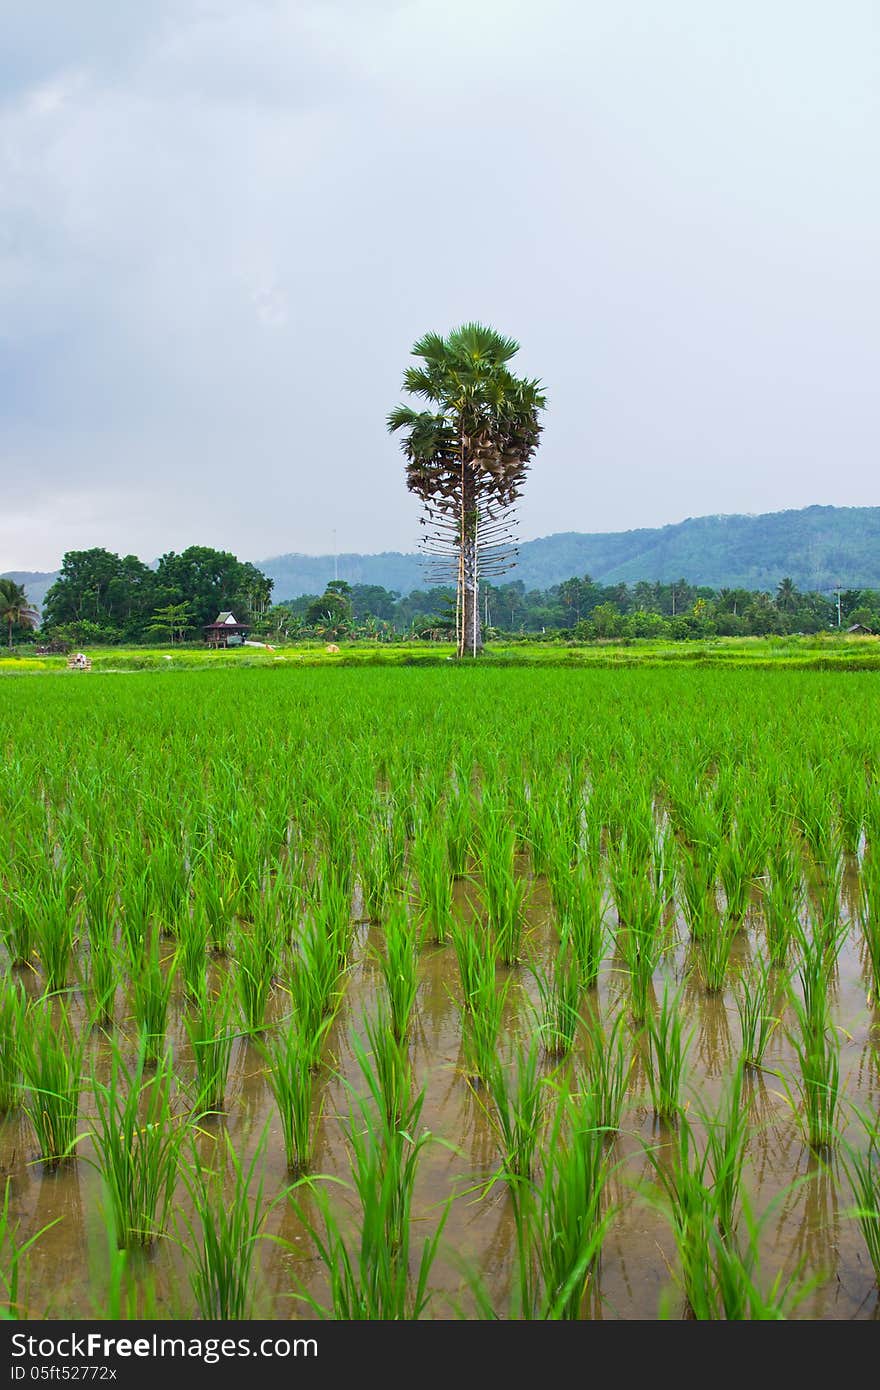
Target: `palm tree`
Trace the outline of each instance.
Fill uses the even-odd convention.
[[[780,611],[789,612],[796,606],[798,591],[791,577],[784,577],[777,586],[776,599],[776,606]]]
[[[508,527],[509,510],[519,494],[541,431],[537,413],[546,406],[539,381],[514,377],[507,365],[520,348],[518,343],[477,322],[454,329],[446,338],[431,332],[415,343],[411,354],[422,362],[404,371],[403,386],[407,392],[428,402],[432,408],[421,412],[401,404],[386,417],[389,431],[405,430],[402,448],[406,458],[407,487],[426,504],[422,524],[430,527],[422,549],[439,560],[438,569],[454,567],[457,591],[456,623],[458,656],[475,655],[482,649],[478,586],[480,575],[497,574],[509,567],[512,539]]]
[[[39,612],[30,605],[23,587],[11,579],[3,577],[0,581],[0,621],[7,623],[8,635],[8,647],[11,651],[13,644],[12,635],[13,626],[17,625],[35,628],[39,620]]]

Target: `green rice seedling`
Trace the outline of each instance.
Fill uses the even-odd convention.
[[[461,999],[459,1006],[463,1055],[471,1084],[486,1084],[497,1062],[503,1022],[511,980],[510,976],[498,984],[494,946],[490,946],[479,959],[479,964],[473,976],[470,993]]]
[[[744,1069],[741,1061],[736,1067],[727,1085],[717,1110],[710,1114],[703,1106],[698,1109],[706,1134],[705,1157],[714,1195],[718,1230],[723,1239],[731,1237],[736,1229],[742,1192],[742,1175],[750,1133],[748,1106],[743,1103],[743,1083]]]
[[[193,875],[195,912],[203,917],[209,947],[216,955],[225,956],[230,952],[233,931],[240,907],[240,887],[234,864],[228,855],[215,855],[211,847],[206,847],[199,857]]]
[[[772,1011],[771,986],[774,967],[766,957],[759,956],[750,968],[740,973],[735,999],[740,1022],[741,1040],[741,1058],[744,1066],[756,1070],[762,1067],[767,1048],[781,1020]]]
[[[331,946],[336,965],[337,981],[347,970],[351,962],[354,942],[354,927],[351,910],[351,893],[333,875],[322,872],[319,877],[311,911]]]
[[[302,1032],[299,1020],[294,1013],[286,1022],[265,1036],[259,1048],[267,1067],[267,1080],[279,1113],[288,1173],[297,1177],[306,1172],[311,1165],[315,1127],[320,1117],[320,1106],[314,1114],[315,1080],[315,1051],[320,1049],[320,1041]],[[326,1017],[322,1022],[322,1037],[330,1021]]]
[[[88,921],[88,950],[84,965],[84,987],[88,1001],[91,1024],[105,1028],[112,1026],[114,1016],[116,992],[122,972],[122,967],[114,937],[113,918],[108,910],[96,910],[94,904]]]
[[[649,1014],[645,1028],[649,1064],[648,1077],[654,1112],[659,1120],[676,1121],[681,1112],[683,1083],[686,1072],[688,1055],[693,1033],[685,1034],[679,996],[670,997],[668,982],[665,982],[659,1009]]]
[[[619,1131],[627,1092],[636,1057],[631,1048],[624,1011],[615,1014],[610,1026],[604,1027],[598,1012],[587,1016],[586,1023],[587,1049],[579,1088],[592,1097],[598,1124],[606,1135],[612,1136]]]
[[[384,981],[392,1032],[399,1041],[406,1037],[419,985],[419,958],[417,929],[408,917],[405,905],[399,904],[392,909],[385,925],[384,951],[375,950],[374,955]]]
[[[46,995],[28,1007],[20,1034],[20,1054],[23,1084],[23,1108],[37,1138],[40,1161],[48,1171],[55,1171],[73,1159],[77,1135],[82,1076],[83,1041],[77,1036],[64,1003]]]
[[[414,840],[412,848],[412,858],[417,884],[417,911],[423,937],[443,946],[448,936],[453,918],[453,895],[454,875],[450,864],[447,845],[434,825],[428,824]]]
[[[64,990],[68,982],[68,973],[77,927],[77,917],[73,899],[73,887],[66,871],[47,873],[40,882],[20,892],[19,901],[22,910],[31,916],[31,936],[36,954],[39,960],[46,993],[56,993]]]
[[[29,1261],[31,1251],[46,1232],[61,1221],[61,1216],[47,1223],[25,1241],[19,1240],[20,1222],[13,1219],[10,1207],[12,1180],[8,1175],[4,1181],[2,1205],[0,1209],[0,1320],[27,1320],[32,1316],[30,1309],[30,1278]]]
[[[413,1093],[413,1075],[408,1046],[405,1039],[396,1039],[385,1003],[381,999],[374,1019],[364,1014],[363,1025],[368,1052],[355,1033],[352,1037],[352,1046],[358,1063],[383,1122],[389,1133],[399,1129],[410,1110]]]
[[[484,826],[480,859],[483,895],[487,916],[487,927],[498,947],[499,957],[506,966],[516,965],[520,959],[525,921],[525,903],[528,892],[528,884],[517,872],[515,860],[515,833],[512,827],[497,815],[493,815]]]
[[[22,1033],[26,1011],[26,997],[18,980],[5,971],[0,977],[0,1115],[7,1114],[18,1106],[21,1098],[20,1089]]]
[[[737,830],[722,843],[718,869],[725,896],[727,918],[738,927],[741,923],[747,911],[752,883],[750,861],[741,841],[741,833]]]
[[[566,887],[558,891],[559,903],[557,910],[560,936],[568,940],[574,958],[579,965],[583,987],[590,990],[596,986],[608,943],[607,913],[602,875],[594,870],[587,860],[583,858],[570,871],[566,880]]]
[[[699,941],[699,948],[701,967],[705,988],[709,994],[720,994],[725,986],[734,940],[740,925],[740,919],[725,910],[708,925]]]
[[[253,1318],[258,1294],[255,1265],[258,1244],[271,1210],[285,1194],[279,1194],[273,1201],[265,1200],[262,1168],[266,1143],[265,1131],[246,1168],[240,1160],[226,1131],[217,1136],[218,1158],[224,1158],[232,1173],[232,1190],[226,1181],[223,1162],[212,1168],[207,1168],[192,1136],[189,1157],[181,1163],[181,1174],[194,1208],[192,1217],[181,1207],[175,1211],[180,1244],[189,1267],[189,1282],[200,1318],[207,1320],[247,1320]]]
[[[148,870],[152,893],[153,910],[163,935],[174,938],[180,934],[182,922],[190,916],[190,872],[180,844],[176,837],[163,834],[153,845],[148,862]]]
[[[645,1193],[669,1220],[677,1248],[680,1281],[689,1314],[699,1320],[759,1320],[784,1318],[809,1290],[797,1288],[798,1271],[786,1281],[779,1274],[766,1292],[760,1288],[760,1237],[762,1226],[771,1215],[772,1205],[760,1223],[755,1221],[744,1195],[740,1198],[742,1224],[746,1233],[746,1241],[736,1240],[725,1226],[724,1212],[729,1195],[720,1197],[706,1150],[698,1151],[691,1125],[682,1117],[670,1159],[662,1150],[646,1150],[659,1182],[656,1193]]]
[[[716,861],[708,855],[703,846],[692,846],[681,843],[677,849],[677,868],[676,872],[677,894],[685,921],[692,940],[699,942],[718,913],[715,897],[715,881]]]
[[[174,950],[167,961],[163,958],[160,931],[154,927],[145,946],[141,968],[132,980],[132,1000],[134,1017],[138,1033],[144,1042],[146,1065],[154,1065],[164,1053],[170,998],[177,967],[177,956]]]
[[[239,922],[233,933],[234,977],[245,1031],[255,1033],[264,1028],[269,1001],[281,964],[277,929],[270,915],[260,912],[253,922]]]
[[[501,1176],[512,1190],[520,1183],[530,1181],[534,1173],[543,1124],[545,1107],[545,1083],[540,1066],[540,1046],[533,1038],[528,1046],[518,1043],[515,1053],[512,1076],[500,1060],[496,1060],[486,1080],[487,1094],[486,1106],[488,1118],[495,1133],[501,1156]]]
[[[90,1133],[95,1152],[95,1165],[101,1174],[119,1244],[122,1248],[148,1247],[165,1232],[174,1192],[184,1128],[172,1111],[171,1094],[174,1078],[169,1058],[161,1058],[147,1076],[147,1052],[143,1039],[134,1067],[128,1069],[123,1062],[117,1042],[113,1044],[109,1078],[105,1083],[93,1074],[91,1088],[96,1113]]]
[[[855,1108],[855,1113],[866,1145],[846,1141],[842,1147],[841,1161],[852,1190],[853,1202],[848,1214],[856,1220],[860,1229],[877,1284],[880,1286],[880,1127],[877,1117]]]
[[[384,919],[399,883],[402,866],[399,859],[399,848],[394,837],[388,811],[381,805],[371,807],[371,813],[362,824],[358,838],[358,874],[361,886],[364,914],[367,920],[376,923]]]
[[[530,967],[538,989],[540,1002],[538,1030],[548,1056],[559,1057],[569,1054],[574,1044],[580,1020],[579,1008],[582,990],[582,972],[566,934],[560,943],[552,970],[546,972],[537,961]]]
[[[455,877],[462,877],[467,873],[474,834],[473,814],[468,781],[460,772],[456,788],[450,796],[446,804],[443,826],[450,869]]]
[[[497,956],[497,948],[480,925],[457,920],[452,923],[451,936],[458,966],[462,995],[466,1007],[470,1007],[469,1001],[478,991],[482,973],[487,957],[491,960],[492,977],[494,987],[495,963]]]
[[[782,1083],[794,1111],[802,1124],[807,1142],[814,1151],[821,1155],[833,1147],[837,1139],[840,1102],[840,1040],[833,1025],[827,991],[828,961],[821,940],[808,941],[805,937],[802,943],[802,960],[799,968],[800,990],[789,988],[789,1004],[794,1017],[794,1026],[787,1029],[787,1034],[798,1060],[800,1076],[795,1083],[795,1095],[784,1077]]]
[[[544,1152],[542,1177],[536,1188],[528,1190],[525,1202],[517,1202],[519,1262],[520,1270],[533,1265],[535,1276],[520,1276],[520,1315],[530,1319],[577,1320],[587,1316],[588,1300],[605,1236],[614,1217],[614,1208],[607,1203],[605,1193],[611,1169],[605,1138],[592,1095],[571,1096],[561,1091]]]
[[[376,1078],[368,1079],[368,1097],[354,1099],[344,1130],[349,1150],[351,1185],[359,1203],[353,1235],[345,1231],[323,1180],[304,1178],[293,1190],[290,1197],[299,1218],[306,1227],[329,1281],[329,1304],[323,1304],[301,1284],[298,1296],[318,1318],[349,1320],[417,1320],[426,1314],[433,1296],[428,1282],[452,1199],[444,1204],[434,1231],[424,1239],[418,1259],[413,1248],[413,1193],[423,1150],[433,1137],[420,1127],[424,1090],[410,1102],[403,1124],[392,1130],[383,1119],[384,1105],[378,1116],[370,1098],[381,1088]],[[299,1195],[307,1193],[318,1213],[316,1218]],[[371,1069],[371,1060],[362,1053],[361,1063]]]
[[[185,998],[191,1004],[196,1004],[203,996],[207,987],[208,924],[204,912],[197,908],[190,914],[178,919],[178,963],[183,982]]]
[[[797,933],[805,899],[805,887],[799,858],[789,838],[782,834],[771,840],[769,870],[769,884],[764,888],[763,907],[768,951],[771,963],[781,969],[787,962],[793,941]]]
[[[227,976],[218,989],[211,991],[206,985],[184,1020],[193,1056],[195,1071],[195,1095],[194,1110],[199,1116],[223,1112],[233,1044],[236,1036],[236,996]]]

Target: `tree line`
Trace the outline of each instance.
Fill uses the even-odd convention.
[[[41,618],[29,604],[24,589],[9,579],[0,579],[0,620],[8,643],[177,643],[203,640],[203,628],[226,609],[251,626],[252,637],[274,643],[301,638],[391,641],[403,638],[454,640],[456,629],[456,587],[430,586],[403,594],[379,585],[330,580],[321,594],[305,594],[272,604],[273,579],[229,552],[195,545],[180,553],[167,552],[153,568],[131,555],[121,556],[100,548],[65,553],[59,577],[47,594]],[[585,574],[544,588],[527,589],[522,581],[480,584],[479,595],[481,626],[488,638],[517,637],[544,640],[654,638],[686,639],[712,636],[809,634],[858,624],[880,634],[880,589],[842,589],[831,594],[800,590],[786,577],[772,591],[696,586],[683,577],[672,583],[644,582],[603,585]]]

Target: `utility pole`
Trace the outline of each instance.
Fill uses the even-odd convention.
[[[839,580],[836,587],[837,615],[837,624],[838,630],[841,626],[841,588]]]

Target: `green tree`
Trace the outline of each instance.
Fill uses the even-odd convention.
[[[15,626],[30,628],[36,627],[40,617],[29,603],[23,586],[8,578],[0,578],[0,620],[7,624],[8,649],[13,648],[13,630]]]
[[[797,589],[791,577],[787,576],[778,583],[776,594],[776,606],[781,612],[790,613],[796,608],[799,596]]]
[[[59,577],[47,592],[43,607],[44,625],[51,631],[60,626],[86,620],[103,630],[103,640],[140,635],[156,603],[156,574],[134,555],[122,556],[96,546],[88,550],[66,552]]]
[[[507,365],[520,349],[518,343],[479,323],[466,323],[445,337],[431,332],[415,343],[411,355],[422,360],[404,373],[403,389],[433,407],[420,412],[402,404],[387,415],[388,431],[404,431],[407,487],[425,504],[426,519],[442,550],[450,555],[457,578],[458,655],[476,655],[482,648],[478,579],[493,545],[504,539],[507,514],[519,495],[540,435],[539,412],[545,408],[545,396],[538,381],[514,377]]]
[[[262,616],[268,610],[274,581],[248,562],[240,562],[233,553],[202,546],[191,546],[181,553],[169,552],[160,557],[156,572],[156,580],[164,604],[189,604],[195,626],[201,628],[214,621],[220,611],[232,611],[239,621],[249,621]]]
[[[153,620],[146,629],[149,632],[168,633],[171,644],[178,640],[182,640],[185,633],[193,630],[194,625],[190,620],[192,616],[189,603],[168,604],[155,610],[153,616]]]

